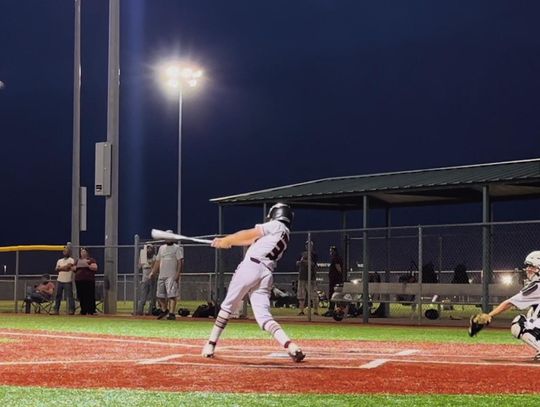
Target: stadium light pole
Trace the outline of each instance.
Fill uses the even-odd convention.
[[[178,100],[178,178],[177,201],[177,233],[181,233],[181,203],[182,195],[181,191],[182,175],[182,106],[184,89],[196,87],[203,75],[202,70],[179,62],[175,62],[164,65],[164,84],[169,91],[175,92]]]

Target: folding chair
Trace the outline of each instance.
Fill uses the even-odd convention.
[[[95,308],[97,313],[104,313],[104,282],[102,281],[98,281],[96,282],[95,291]]]
[[[54,298],[49,299],[45,299],[42,301],[34,299],[28,296],[24,300],[22,306],[25,313],[31,313],[32,308],[34,311],[34,313],[38,313],[51,314],[54,309],[54,305],[55,301]]]

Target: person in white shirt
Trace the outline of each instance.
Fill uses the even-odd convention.
[[[510,298],[504,301],[488,314],[488,324],[492,318],[514,307],[520,310],[528,309],[527,315],[520,314],[514,318],[511,325],[511,333],[517,338],[521,340],[534,349],[537,354],[533,357],[534,361],[540,362],[540,261],[540,251],[533,251],[527,255],[524,266],[524,270],[527,274],[528,281],[522,290]]]
[[[155,250],[152,245],[146,245],[141,251],[139,266],[142,271],[142,279],[140,285],[140,296],[137,309],[137,315],[144,315],[144,307],[148,301],[147,315],[151,315],[152,310],[155,306],[157,277],[155,275],[151,277],[153,266],[156,260]]]
[[[240,231],[222,238],[213,239],[212,246],[221,249],[228,249],[234,246],[250,246],[243,260],[236,269],[229,286],[226,297],[222,303],[213,328],[208,341],[204,346],[202,352],[202,357],[213,357],[215,347],[220,336],[226,326],[231,315],[238,307],[244,296],[248,293],[256,321],[261,328],[271,334],[278,343],[285,348],[289,356],[296,362],[300,362],[306,357],[299,346],[292,342],[283,329],[273,318],[270,311],[270,292],[273,285],[273,277],[272,273],[287,247],[289,241],[290,227],[293,217],[293,212],[287,204],[278,203],[270,208],[266,223],[258,224],[252,229]]]
[[[75,313],[75,303],[73,293],[73,273],[75,266],[75,262],[71,255],[71,250],[67,245],[63,250],[63,257],[57,261],[55,270],[58,274],[56,292],[54,310],[53,314],[58,315],[59,313],[61,303],[63,294],[65,294],[66,300],[68,304],[68,311],[71,316]]]
[[[159,273],[157,284],[157,296],[160,306],[160,313],[156,319],[163,319],[166,315],[168,320],[176,320],[175,313],[177,299],[179,296],[179,280],[183,269],[184,259],[183,248],[171,240],[159,248],[150,278]]]

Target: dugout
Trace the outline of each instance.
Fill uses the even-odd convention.
[[[340,212],[342,221],[341,229],[347,230],[347,215],[354,211],[362,211],[363,245],[363,291],[368,293],[369,259],[369,250],[366,237],[370,227],[370,211],[377,209],[384,209],[386,227],[391,227],[391,213],[393,208],[412,207],[421,207],[443,205],[478,204],[481,208],[481,217],[478,221],[482,228],[482,268],[484,277],[482,281],[482,307],[485,311],[489,308],[488,295],[492,272],[491,265],[491,255],[490,222],[492,222],[492,207],[495,202],[536,199],[540,198],[540,158],[524,160],[406,171],[326,178],[211,199],[218,207],[218,232],[224,234],[224,208],[238,206],[261,207],[264,214],[270,205],[278,201],[286,202],[292,205],[296,211],[300,209],[314,209]],[[224,289],[222,258],[218,251],[216,270],[218,300],[223,299]],[[367,304],[368,300],[364,295],[363,319],[366,323],[369,317]]]

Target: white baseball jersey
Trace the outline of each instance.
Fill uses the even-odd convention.
[[[531,318],[536,319],[539,317],[540,309],[540,282],[534,281],[525,286],[521,291],[509,299],[510,302],[519,309],[523,310],[529,307],[531,307],[527,316],[527,318]]]
[[[184,257],[183,248],[176,244],[171,245],[163,244],[159,249],[158,253],[155,260],[160,262],[159,267],[159,278],[175,277],[178,267],[178,262]]]
[[[278,260],[280,259],[287,248],[290,230],[282,222],[275,220],[271,220],[271,221],[255,225],[256,228],[262,231],[263,236],[256,240],[247,250],[245,258],[249,259],[253,258],[258,260],[271,270],[275,268]]]

